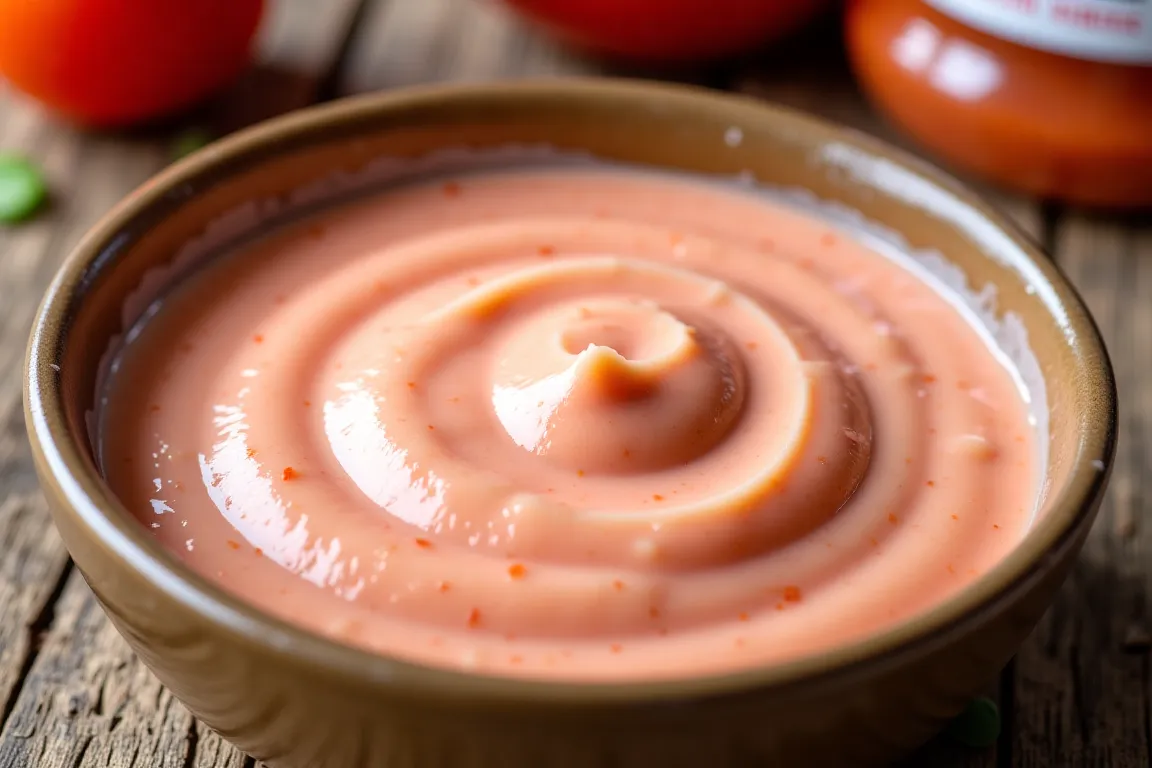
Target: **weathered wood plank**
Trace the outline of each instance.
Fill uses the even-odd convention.
[[[192,718],[147,671],[119,637],[93,599],[78,571],[74,571],[58,604],[56,618],[0,740],[0,768],[37,765],[47,768],[82,768],[86,766],[148,766],[184,768],[192,745]]]
[[[208,122],[221,134],[312,103],[318,99],[321,89],[340,63],[362,6],[368,0],[278,0],[270,5],[270,12],[261,29],[258,60],[223,97],[207,105],[205,110]]]
[[[491,0],[423,0],[416,2],[378,0],[370,5],[353,40],[340,88],[346,92],[359,92],[441,81],[471,81],[510,77],[572,74],[591,74],[603,71],[603,64],[573,52],[536,33],[503,6]]]
[[[45,169],[55,195],[50,209],[34,221],[13,229],[0,229],[0,549],[0,616],[0,705],[8,718],[0,737],[0,766],[197,766],[201,768],[238,768],[249,763],[218,737],[196,726],[189,714],[162,689],[111,628],[78,574],[71,574],[59,603],[52,603],[67,571],[67,557],[37,493],[20,412],[21,363],[30,323],[41,293],[62,257],[88,227],[114,203],[169,161],[166,137],[87,134],[52,120],[29,102],[0,88],[0,148],[33,157]],[[269,5],[269,17],[261,34],[259,64],[224,96],[188,118],[225,130],[311,102],[336,62],[360,0],[281,0]]]
[[[1076,214],[1068,216],[1056,229],[1056,257],[1089,305],[1103,333],[1115,367],[1121,399],[1119,448],[1110,490],[1079,563],[1057,602],[1017,657],[1016,707],[1013,749],[1015,764],[1022,767],[1064,765],[1133,768],[1152,765],[1152,746],[1149,693],[1152,571],[1152,529],[1146,513],[1152,500],[1152,322],[1152,221],[1113,221]]]
[[[0,706],[5,717],[14,703],[17,689],[40,640],[39,636],[52,618],[57,586],[67,565],[67,556],[60,540],[47,529],[47,513],[39,493],[11,493],[0,504],[0,580],[0,616],[5,617],[0,624]],[[0,437],[0,468],[13,453],[11,440]]]

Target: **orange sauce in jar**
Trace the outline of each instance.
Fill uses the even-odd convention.
[[[880,108],[924,145],[947,161],[1015,190],[1070,203],[1119,208],[1152,207],[1152,1],[1104,0],[853,0],[847,9],[846,34],[851,60],[863,88]]]

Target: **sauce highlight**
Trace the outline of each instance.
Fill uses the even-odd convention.
[[[654,174],[555,168],[477,174],[393,189],[318,213],[227,254],[169,294],[118,357],[99,431],[102,466],[112,488],[166,549],[255,606],[336,639],[418,662],[503,674],[604,681],[711,674],[793,659],[863,638],[935,605],[996,564],[1021,539],[1030,524],[1038,483],[1033,429],[1011,375],[961,314],[919,277],[817,219],[749,194]]]

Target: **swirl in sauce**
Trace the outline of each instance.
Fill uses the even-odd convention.
[[[101,457],[109,484],[163,545],[191,566],[259,607],[340,640],[424,663],[553,678],[610,680],[698,675],[787,660],[867,636],[930,607],[986,571],[1019,541],[1029,524],[1037,487],[1033,433],[1015,381],[971,325],[927,282],[816,219],[750,195],[654,174],[558,168],[483,174],[396,189],[317,214],[217,260],[164,299],[119,356],[102,421]]]

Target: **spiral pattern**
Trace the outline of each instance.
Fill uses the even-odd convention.
[[[667,179],[553,171],[494,175],[398,191],[336,211],[253,245],[167,300],[120,361],[104,441],[109,480],[171,548],[250,599],[349,641],[422,660],[552,675],[609,676],[683,674],[781,658],[878,628],[941,597],[996,560],[1026,526],[1033,486],[1025,410],[1011,379],[969,325],[920,278],[806,217],[753,198]],[[167,459],[136,466],[148,452]]]

